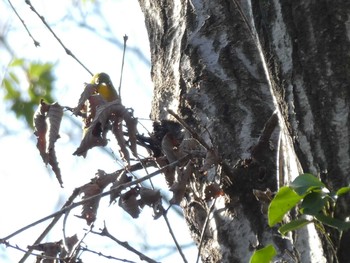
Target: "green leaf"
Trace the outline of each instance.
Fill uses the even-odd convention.
[[[22,66],[24,64],[25,60],[23,59],[16,58],[12,60],[10,64],[10,67]]]
[[[326,188],[324,184],[316,177],[311,174],[306,174],[308,173],[300,175],[290,184],[290,187],[294,189],[299,195],[303,195],[312,190],[317,189]]]
[[[289,187],[282,187],[271,202],[268,209],[268,223],[270,227],[282,221],[284,215],[294,207],[303,197],[304,196],[299,196],[294,190]]]
[[[295,220],[294,220],[284,225],[279,228],[279,232],[283,235],[285,235],[287,232],[296,230],[312,222],[306,219],[300,218]]]
[[[337,196],[340,196],[346,194],[350,192],[350,187],[341,187],[336,193]]]
[[[20,82],[17,76],[14,72],[8,72],[9,75],[13,82],[18,85],[20,84]]]
[[[350,229],[350,221],[346,222],[339,219],[328,216],[325,215],[320,213],[321,214],[319,214],[315,216],[316,218],[317,219],[324,224],[337,229],[340,231],[345,231],[349,229]]]
[[[300,211],[304,214],[313,215],[317,215],[322,210],[325,205],[327,201],[324,194],[321,193],[323,192],[311,192],[305,196],[301,205],[301,209]]]
[[[271,262],[273,258],[276,254],[276,250],[275,249],[272,245],[269,245],[261,249],[255,251],[250,259],[249,263],[267,263]]]

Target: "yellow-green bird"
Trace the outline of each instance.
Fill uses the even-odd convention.
[[[96,84],[97,86],[97,93],[98,93],[108,102],[113,101],[119,98],[118,94],[112,83],[112,82],[108,74],[101,72],[103,73],[98,73],[94,75],[91,81],[91,84]]]

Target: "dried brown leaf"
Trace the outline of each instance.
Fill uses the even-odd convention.
[[[107,145],[107,140],[106,138],[107,130],[102,130],[100,125],[95,125],[94,127],[90,126],[85,133],[80,145],[77,149],[73,154],[74,155],[86,157],[87,151],[92,148],[97,146],[101,146],[103,147]]]
[[[41,251],[43,252],[43,256],[52,257],[57,257],[60,252],[62,248],[62,241],[57,241],[59,242],[52,242],[37,244],[30,246],[28,246],[28,249],[31,249]],[[48,263],[53,263],[57,260],[53,259],[45,258],[43,260],[41,256],[37,256],[37,262]]]
[[[138,218],[138,217],[140,213],[140,209],[138,203],[137,197],[138,195],[138,190],[135,188],[133,188],[128,191],[120,196],[118,205],[121,207],[129,214],[134,218]]]
[[[111,188],[112,189],[117,189],[113,191],[112,191],[110,195],[110,203],[111,203],[117,198],[120,196],[121,190],[118,190],[118,187],[123,184],[130,182],[132,179],[131,177],[127,176],[127,172],[124,170],[123,170],[112,185]]]
[[[96,197],[96,198],[90,200],[84,203],[82,207],[82,212],[80,217],[86,220],[87,224],[90,225],[96,220],[97,210],[99,205],[100,197]],[[102,189],[95,183],[88,183],[81,187],[80,192],[84,194],[82,198],[83,200],[99,194],[101,193],[103,189]]]
[[[88,128],[91,124],[95,117],[96,116],[97,108],[106,103],[106,102],[101,95],[97,94],[94,94],[89,97],[85,104],[87,106],[85,107],[87,112],[86,113],[86,118],[85,116],[84,121],[85,127],[83,128]]]
[[[37,143],[37,147],[42,158],[45,164],[50,164],[50,165],[58,180],[61,186],[63,185],[62,178],[59,167],[55,151],[55,143],[59,137],[59,129],[63,114],[63,109],[58,103],[48,104],[47,105],[42,99],[37,110],[34,115],[34,126],[35,130],[34,133],[37,137],[38,141]]]
[[[98,184],[101,189],[103,189],[109,184],[114,182],[116,177],[117,177],[116,172],[114,173],[108,174],[102,170],[98,169],[97,173],[96,174],[96,180],[95,180],[97,184]]]
[[[106,135],[108,131],[109,127],[109,120],[111,119],[115,120],[123,116],[125,109],[121,104],[119,100],[114,100],[116,101],[109,102],[99,106],[96,110],[96,114],[94,119],[91,124],[88,128],[83,138],[79,147],[73,154],[74,155],[82,156],[86,156],[88,150],[96,146],[103,146],[107,145]]]
[[[60,136],[59,135],[59,131],[62,118],[63,114],[63,108],[57,103],[55,103],[50,105],[49,110],[46,117],[47,126],[47,130],[48,129],[46,134],[48,143],[47,152],[54,148],[54,145],[57,140]]]
[[[103,125],[106,125],[107,121],[112,117],[110,116],[116,117],[123,118],[124,113],[126,110],[125,108],[121,103],[119,99],[112,101],[104,104],[98,107],[97,106],[96,114],[95,118],[93,122],[99,122]]]
[[[60,184],[61,187],[63,187],[63,184],[61,172],[59,167],[56,155],[55,149],[53,148],[49,151],[48,156],[48,162],[52,168],[53,172],[54,172],[57,179]]]
[[[87,101],[95,92],[96,94],[97,86],[96,84],[84,83],[85,88],[81,94],[79,99],[78,104],[74,109],[73,113],[76,115],[84,108],[86,100]]]
[[[48,160],[48,158],[46,150],[46,134],[47,130],[46,115],[47,110],[48,112],[48,107],[43,105],[47,105],[42,101],[41,102],[33,117],[34,127],[34,134],[36,135],[37,139],[37,147],[42,158],[45,164],[47,164]]]
[[[65,240],[64,245],[60,253],[60,257],[63,258],[64,258],[70,255],[70,254],[75,248],[75,246],[78,242],[79,241],[77,236],[76,234],[70,237],[66,237]],[[69,262],[73,262],[71,257]]]
[[[138,121],[136,117],[135,119],[132,114],[133,113],[126,110],[124,113],[123,118],[126,124],[127,129],[128,131],[128,135],[130,144],[130,148],[134,156],[137,157],[137,125]]]
[[[147,206],[153,207],[160,203],[161,201],[161,195],[159,190],[150,189],[145,187],[142,187],[140,190],[140,198],[139,203],[140,207],[143,207],[145,205],[149,205]]]
[[[79,241],[77,236],[76,234],[70,237],[68,237],[65,239],[65,243],[69,251],[73,250],[72,249],[77,243]]]
[[[124,160],[128,163],[128,166],[130,163],[130,156],[126,146],[127,146],[125,141],[123,132],[122,127],[122,122],[115,122],[112,128],[112,131],[118,143],[120,156]]]

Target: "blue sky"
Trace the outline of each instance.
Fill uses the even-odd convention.
[[[24,125],[23,121],[16,119],[15,115],[7,111],[9,105],[2,103],[0,107],[0,181],[0,202],[2,209],[0,220],[0,238],[28,224],[57,210],[65,201],[75,188],[89,182],[99,168],[109,173],[120,168],[120,164],[116,159],[117,145],[111,141],[104,152],[97,149],[91,150],[86,159],[71,155],[78,146],[81,132],[70,120],[66,114],[62,124],[61,137],[56,144],[56,150],[62,173],[65,188],[61,189],[52,173],[44,165],[36,148],[33,132]],[[80,10],[71,8],[72,1],[49,1],[37,0],[32,3],[68,48],[93,72],[108,72],[115,84],[119,83],[122,49],[123,35],[128,35],[126,59],[124,69],[122,91],[123,104],[134,109],[134,115],[139,118],[146,127],[151,128],[149,117],[152,93],[152,83],[150,77],[150,68],[148,39],[144,24],[144,18],[136,0],[104,1],[101,10],[104,20],[93,14],[94,6],[90,4],[83,5]],[[24,2],[13,1],[17,11],[25,22],[33,35],[40,43],[41,47],[35,47],[18,19],[10,9],[7,1],[1,1],[0,6],[1,13],[0,30],[7,32],[6,36],[17,57],[56,63],[55,76],[55,96],[61,105],[73,106],[77,103],[84,83],[90,81],[90,75],[75,61],[68,55]],[[146,245],[155,247],[170,246],[172,241],[163,219],[153,221],[150,210],[145,209],[138,220],[134,220],[116,205],[109,206],[108,200],[103,200],[100,206],[100,213],[95,225],[96,231],[105,223],[110,231],[123,241],[127,240],[141,251]],[[138,261],[137,257],[129,254],[126,250],[99,236],[89,234],[85,241],[91,249],[118,257]],[[37,238],[49,222],[47,221],[9,240],[11,244],[25,248]],[[172,210],[169,215],[180,243],[186,245],[192,242],[185,224]],[[85,223],[73,215],[80,214],[80,207],[70,213],[66,230],[68,235],[76,233],[83,235],[86,227]],[[17,262],[23,253],[11,248],[0,247],[0,262]],[[2,51],[0,55],[0,80],[6,73],[6,69],[12,58]],[[62,222],[60,222],[45,241],[56,241],[62,238]],[[86,253],[83,257],[84,262],[112,262],[106,259]],[[194,262],[196,257],[196,248],[183,250],[189,262]],[[168,250],[157,249],[147,254],[156,258],[166,254]],[[161,260],[164,262],[174,262],[182,258],[176,253]],[[93,28],[96,32],[77,26],[82,21]],[[164,187],[164,180],[160,177],[155,180],[159,187]],[[106,30],[105,25],[110,25],[110,30]],[[4,91],[0,90],[0,96],[4,96]],[[102,38],[109,37],[110,42]],[[169,193],[164,189],[163,194]]]

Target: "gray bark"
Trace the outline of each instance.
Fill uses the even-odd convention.
[[[298,1],[290,0],[256,1],[222,0],[210,1],[184,0],[168,1],[140,0],[150,40],[154,94],[152,116],[155,120],[172,119],[165,109],[172,109],[202,136],[207,143],[216,149],[222,161],[222,169],[200,184],[206,184],[210,180],[220,180],[226,196],[218,198],[202,242],[201,257],[203,262],[247,262],[255,249],[271,243],[278,249],[278,260],[289,262],[336,262],[335,256],[324,236],[318,233],[312,224],[287,238],[281,238],[276,229],[267,227],[267,219],[253,193],[254,189],[264,191],[268,188],[275,192],[280,186],[287,184],[301,172],[310,172],[322,178],[332,190],[350,183],[350,138],[349,133],[350,67],[350,1]],[[183,205],[184,213],[195,241],[199,244],[201,240],[200,236],[210,204],[187,198],[187,203]],[[345,232],[339,244],[335,232],[333,238],[340,263],[350,257],[349,252],[341,248],[349,235]],[[337,214],[342,218],[349,216],[349,207],[344,201]],[[274,112],[278,118],[277,128],[269,118]],[[200,196],[200,190],[192,189],[194,196]]]

